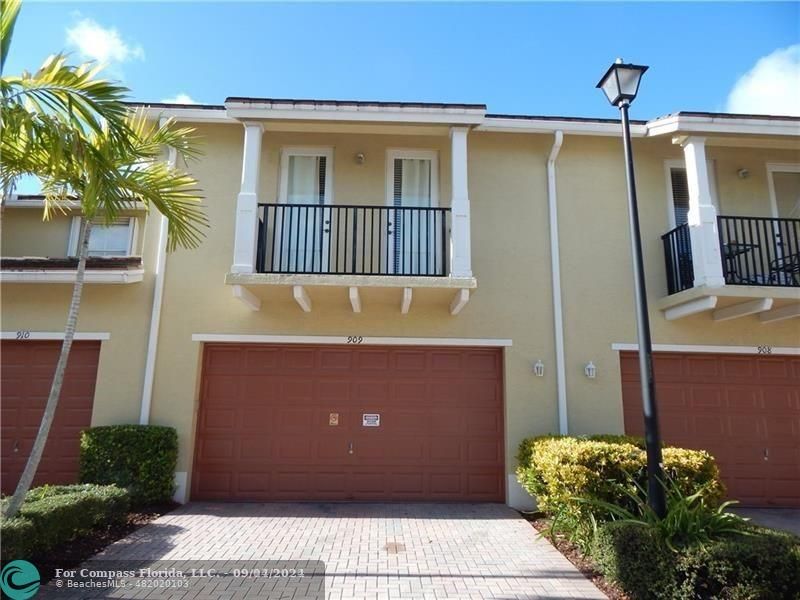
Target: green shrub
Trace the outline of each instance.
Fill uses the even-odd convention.
[[[800,596],[800,539],[792,535],[761,528],[752,528],[748,537],[730,537],[704,547],[695,547],[683,553],[678,568],[678,580],[675,586],[675,598],[712,598],[724,600],[797,600]]]
[[[30,490],[17,516],[12,519],[3,519],[0,525],[2,536],[2,556],[3,560],[35,556],[86,533],[96,527],[121,522],[127,515],[130,504],[129,492],[116,486],[84,485],[70,486],[46,486]]]
[[[7,560],[24,557],[28,557],[32,555],[34,536],[34,526],[30,520],[18,516],[13,518],[0,520],[1,549],[2,559]]]
[[[751,526],[745,535],[728,536],[700,546],[696,545],[673,552],[663,542],[655,528],[624,521],[616,521],[600,526],[592,548],[594,562],[607,578],[617,583],[634,600],[796,600],[800,595],[800,540],[794,536]]]
[[[591,553],[596,566],[605,577],[616,583],[634,600],[656,598],[655,590],[666,590],[672,586],[672,576],[677,558],[658,537],[657,532],[633,523],[617,521],[605,524],[599,528],[593,542]]]
[[[520,483],[537,501],[539,509],[554,516],[553,530],[565,533],[584,550],[588,551],[594,532],[594,522],[602,511],[591,505],[595,501],[610,503],[632,511],[636,507],[631,495],[646,487],[646,455],[640,439],[623,436],[594,436],[601,439],[552,436],[523,440],[518,453],[517,479]],[[725,492],[714,460],[707,452],[674,448],[664,448],[663,453],[665,475],[674,482],[680,492],[687,495],[702,490],[703,500],[710,506],[717,506]]]
[[[174,428],[148,425],[117,425],[91,428],[83,432],[81,439],[80,481],[101,484],[114,484],[129,490],[132,503],[137,506],[167,502],[171,500],[174,490],[174,474],[177,461],[178,447],[177,433]]]

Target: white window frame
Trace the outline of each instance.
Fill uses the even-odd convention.
[[[439,155],[437,150],[421,149],[387,148],[386,171],[386,206],[394,206],[394,163],[395,159],[422,159],[431,161],[431,207],[439,207],[439,168],[438,161]]]
[[[125,256],[134,256],[138,233],[138,225],[136,217],[122,217],[114,221],[114,224],[124,224],[127,220],[128,232],[128,248]],[[72,219],[68,244],[68,248],[67,257],[75,257],[78,253],[78,242],[80,237],[81,223],[82,218],[75,215]],[[93,226],[102,227],[102,224],[95,224]]]
[[[334,202],[333,168],[334,158],[334,148],[329,146],[321,146],[317,147],[311,146],[287,146],[281,148],[280,169],[280,177],[278,199],[278,203],[285,204],[288,197],[288,181],[289,159],[291,156],[314,157],[324,156],[326,158],[325,177],[325,189],[323,192],[324,205],[332,205]]]
[[[686,164],[684,159],[669,159],[664,161],[664,169],[667,191],[667,215],[670,230],[675,228],[676,224],[674,210],[674,201],[671,174],[672,169],[679,168],[686,170]],[[709,177],[709,188],[713,205],[719,213],[719,204],[717,192],[715,161],[711,159],[707,161]]]
[[[766,163],[767,177],[767,181],[772,215],[775,219],[779,217],[778,211],[776,191],[773,176],[773,174],[777,172],[786,173],[800,173],[800,163]]]

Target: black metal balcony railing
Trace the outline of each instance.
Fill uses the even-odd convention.
[[[718,216],[718,230],[724,277],[727,284],[790,287],[800,287],[800,219],[758,217]]]
[[[693,268],[691,242],[688,224],[683,224],[662,235],[666,265],[668,294],[673,294],[693,287],[694,273]]]
[[[359,275],[445,276],[449,273],[448,255],[450,228],[448,208],[385,207],[376,206],[304,204],[259,204],[257,259],[257,271],[261,273]]]

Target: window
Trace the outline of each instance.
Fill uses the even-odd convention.
[[[100,220],[94,221],[89,241],[89,256],[104,257],[123,257],[132,255],[135,247],[135,239],[136,219],[132,217],[126,217],[114,221],[111,225],[106,225]],[[81,221],[80,217],[74,217],[70,236],[68,256],[77,256]]]

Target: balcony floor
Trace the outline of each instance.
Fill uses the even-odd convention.
[[[726,285],[719,287],[698,286],[661,298],[657,303],[657,307],[663,311],[667,320],[675,320],[708,311],[715,322],[754,315],[764,323],[776,322],[800,316],[800,288],[744,285]]]

